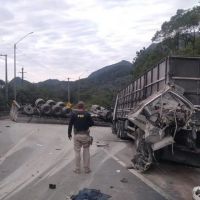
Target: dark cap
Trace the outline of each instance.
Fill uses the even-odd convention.
[[[77,105],[77,108],[80,109],[84,109],[85,105],[86,104],[82,101],[79,101]]]

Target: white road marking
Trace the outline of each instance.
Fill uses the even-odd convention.
[[[159,187],[149,180],[144,176],[136,171],[137,170],[131,169],[126,169],[133,174],[143,182],[158,193],[162,196],[168,200],[174,200],[174,198],[170,195],[168,194]],[[121,165],[121,166],[126,167],[126,165],[123,161],[119,160],[116,156],[112,155],[110,152],[105,149],[104,150],[107,154]]]
[[[10,149],[4,156],[0,158],[0,165],[5,161],[7,157],[8,157],[18,150],[19,149],[20,149],[22,144],[29,138],[27,137],[29,137],[36,131],[32,131],[31,133],[24,137]]]

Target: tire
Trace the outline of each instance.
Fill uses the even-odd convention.
[[[129,138],[128,137],[125,129],[125,121],[122,121],[121,124],[121,137],[120,138],[125,140]]]
[[[116,122],[113,122],[112,125],[112,133],[115,134],[117,133],[116,126]]]
[[[121,139],[127,139],[128,138],[125,131],[125,121],[120,120],[118,121],[117,122],[117,137]]]
[[[116,134],[119,139],[120,137],[120,133],[121,135],[120,130],[121,132],[120,127],[120,121],[117,121],[116,124]]]

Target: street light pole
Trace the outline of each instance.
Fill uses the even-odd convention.
[[[5,85],[6,83],[5,88],[5,92],[6,100],[8,103],[8,78],[7,65],[7,55],[5,55]]]
[[[4,56],[5,58],[5,95],[6,101],[8,104],[8,79],[7,66],[7,55],[0,55],[0,56]]]
[[[16,100],[16,44],[14,44],[14,100]]]
[[[35,32],[31,32],[27,34],[20,39],[15,43],[14,44],[14,100],[16,100],[17,93],[16,90],[16,48],[18,43],[24,39],[29,35]]]
[[[88,70],[84,72],[79,75],[78,84],[78,101],[80,101],[80,80],[82,79],[80,79],[83,74],[88,71]]]

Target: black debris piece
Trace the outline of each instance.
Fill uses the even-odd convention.
[[[127,183],[129,181],[125,178],[124,178],[120,180],[120,182],[125,183]]]
[[[100,190],[93,189],[89,189],[85,188],[83,189],[76,195],[71,196],[71,199],[74,200],[109,200],[107,199],[112,197],[111,196],[103,193],[102,194]]]
[[[108,148],[109,144],[99,143],[98,142],[97,147],[103,147],[107,146]]]
[[[49,188],[52,189],[56,189],[56,184],[49,184]]]

